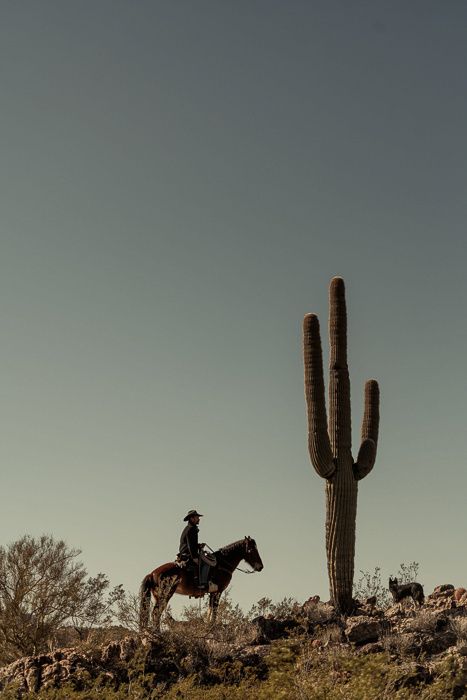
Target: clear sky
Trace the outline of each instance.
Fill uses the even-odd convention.
[[[333,275],[343,275],[347,288],[354,443],[357,452],[364,380],[374,376],[381,383],[381,436],[376,466],[359,488],[356,571],[381,567],[385,577],[413,559],[420,563],[420,580],[430,590],[438,583],[466,584],[467,322],[466,228],[467,216],[467,4],[459,0],[368,2],[276,0],[4,1],[0,7],[1,141],[0,192],[0,369],[1,544],[46,531],[83,550],[82,558],[91,573],[104,570],[114,583],[135,591],[146,572],[175,555],[185,512],[194,507],[204,514],[200,538],[215,548],[249,534],[256,538],[266,566],[261,574],[234,578],[232,597],[246,607],[265,594],[276,599],[328,594],[324,545],[324,485],[308,459],[301,342],[302,315],[315,311],[326,329],[328,284]]]

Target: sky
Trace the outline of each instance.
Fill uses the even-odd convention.
[[[105,572],[114,584],[136,592],[145,573],[175,556],[186,510],[196,507],[203,515],[200,538],[215,549],[250,534],[256,539],[265,569],[252,577],[237,573],[232,581],[231,598],[245,608],[261,598],[328,596],[324,536],[324,481],[313,471],[307,452],[301,326],[304,313],[316,312],[322,324],[324,357],[327,364],[328,284],[335,274],[346,280],[354,453],[358,451],[364,381],[375,376],[381,387],[380,443],[374,471],[359,485],[355,574],[380,567],[384,580],[404,563],[419,562],[419,579],[428,592],[439,583],[467,584],[465,541],[467,357],[466,193],[467,175],[467,5],[463,2],[244,0],[109,1],[7,0],[0,7],[0,375],[0,452],[1,476],[0,544],[5,545],[24,535],[48,533],[82,550],[81,558],[90,573]]]

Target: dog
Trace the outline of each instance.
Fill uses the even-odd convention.
[[[389,581],[389,589],[392,595],[394,603],[398,603],[403,599],[409,597],[420,606],[423,604],[425,599],[424,592],[422,585],[416,582],[402,584],[398,584],[397,578],[392,579],[390,576]]]

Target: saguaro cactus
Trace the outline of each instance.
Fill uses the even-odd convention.
[[[379,426],[379,389],[377,381],[372,379],[365,383],[365,405],[361,431],[361,445],[355,463],[351,451],[351,424],[350,385],[347,361],[347,323],[344,280],[337,277],[332,279],[330,287],[330,304],[329,335],[330,343],[329,426],[327,424],[321,343],[318,317],[313,314],[306,315],[304,321],[305,392],[308,416],[308,439],[310,458],[317,473],[326,480],[326,547],[331,599],[338,610],[344,613],[350,612],[353,606],[352,595],[354,568],[356,518],[358,482],[372,470],[375,461]]]

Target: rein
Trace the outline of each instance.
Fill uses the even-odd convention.
[[[236,567],[235,571],[236,570],[237,570],[245,574],[253,574],[258,572],[255,570],[250,570],[250,571],[239,568],[241,567]]]

